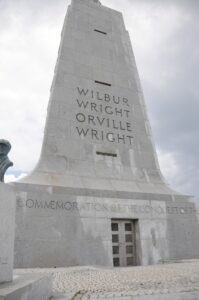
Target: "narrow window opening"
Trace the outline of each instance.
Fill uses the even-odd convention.
[[[107,35],[107,33],[103,31],[96,29],[94,29],[94,31],[102,34]]]
[[[96,154],[98,155],[109,156],[113,157],[117,157],[117,154],[113,153],[110,153],[97,151]]]
[[[102,84],[102,85],[111,86],[111,84],[109,83],[99,81],[95,80],[95,83]]]

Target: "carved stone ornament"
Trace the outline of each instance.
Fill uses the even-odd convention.
[[[9,159],[7,156],[7,155],[11,149],[11,145],[8,140],[0,139],[0,182],[4,182],[4,176],[6,171],[9,167],[13,166],[13,164]]]

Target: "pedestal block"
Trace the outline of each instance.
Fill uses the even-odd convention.
[[[15,221],[15,206],[16,200],[15,202],[16,197],[12,187],[2,183],[0,183],[0,283],[12,281],[13,275],[13,266],[14,244]]]

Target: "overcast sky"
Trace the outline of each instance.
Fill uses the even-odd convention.
[[[184,193],[195,195],[199,202],[199,96],[199,0],[101,0],[102,4],[123,12],[126,26],[130,34],[144,93],[156,147],[162,172],[172,187]],[[0,0],[0,138],[8,139],[12,144],[12,149],[9,156],[14,163],[14,167],[8,170],[6,180],[11,180],[31,171],[37,162],[40,152],[50,88],[60,40],[60,34],[69,0]]]

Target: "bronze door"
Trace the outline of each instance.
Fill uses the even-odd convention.
[[[114,266],[131,266],[136,265],[136,248],[135,227],[135,221],[131,220],[122,220],[116,219],[111,221],[112,243],[113,265]]]

